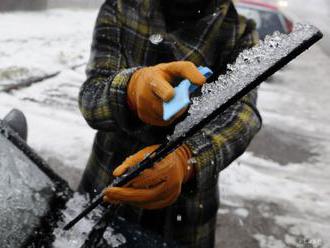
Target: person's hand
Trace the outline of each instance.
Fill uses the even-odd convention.
[[[190,159],[191,155],[190,149],[186,145],[182,145],[158,163],[153,166],[152,168],[144,170],[143,172],[124,187],[108,187],[103,191],[104,197],[104,201],[110,203],[126,203],[147,209],[156,209],[163,208],[172,204],[179,197],[181,190],[181,185],[192,177],[193,173],[193,170],[188,160]],[[158,144],[144,148],[132,156],[128,157],[113,173],[114,176],[120,176],[129,168],[135,165],[141,161],[158,147]]]
[[[127,93],[129,106],[135,111],[140,119],[147,124],[158,126],[166,126],[172,123],[177,118],[184,113],[186,109],[182,110],[169,121],[165,121],[162,119],[163,113],[163,109],[162,105],[164,101],[166,102],[172,99],[174,96],[175,91],[171,84],[173,84],[175,79],[182,78],[188,79],[194,84],[199,85],[199,86],[206,82],[206,78],[201,74],[193,63],[186,61],[177,61],[179,62],[164,63],[149,67],[142,68],[133,73],[128,85]]]

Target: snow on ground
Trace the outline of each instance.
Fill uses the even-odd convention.
[[[1,17],[0,28],[1,32],[0,41],[0,87],[9,84],[32,77],[42,76],[63,70],[86,62],[88,58],[93,26],[96,16],[96,11],[86,10],[62,10],[58,9],[35,13],[35,12],[0,13]]]
[[[70,69],[71,66],[84,64],[88,61],[93,26],[96,18],[97,10],[68,10],[56,9],[42,12],[27,12],[1,13],[0,31],[1,29],[0,44],[0,92],[2,87],[32,77],[61,72],[58,76],[49,79],[20,90],[11,92],[10,94],[0,93],[0,119],[13,108],[21,109],[26,115],[29,127],[28,143],[46,159],[54,169],[68,180],[72,186],[76,187],[90,152],[94,131],[88,127],[79,112],[76,99],[81,85],[85,79],[84,70],[85,66],[81,66],[75,69]]]
[[[330,86],[327,71],[330,65],[330,58],[325,55],[319,46],[315,46],[305,54],[274,76],[271,82],[262,85],[259,92],[259,107],[264,120],[264,128],[247,153],[221,173],[220,188],[222,203],[218,218],[221,226],[217,231],[217,247],[326,247],[330,247],[329,235],[330,231],[330,166],[330,133],[329,98]],[[79,88],[85,78],[83,71],[84,65],[74,70],[69,67],[87,62],[93,25],[97,11],[85,10],[50,10],[44,12],[1,14],[0,33],[0,87],[27,78],[55,72],[61,72],[55,77],[10,93],[0,93],[0,119],[12,108],[19,108],[26,114],[29,126],[28,143],[49,162],[54,169],[76,187],[88,157],[92,143],[94,132],[85,122],[79,112],[76,101]],[[296,151],[297,160],[292,159],[292,151]],[[267,139],[273,135],[277,143]]]
[[[279,162],[255,156],[256,151],[247,152],[227,169],[221,173],[220,187],[222,203],[243,208],[245,201],[260,200],[269,204],[274,203],[280,206],[282,212],[271,217],[275,219],[276,224],[285,228],[290,241],[295,243],[295,247],[330,247],[330,165],[330,118],[329,95],[330,89],[329,78],[326,68],[330,68],[330,59],[323,53],[321,48],[316,46],[293,62],[286,68],[275,75],[271,81],[262,85],[259,91],[259,108],[263,117],[264,128],[273,127],[289,134],[294,134],[302,138],[307,143],[295,144],[310,150],[313,156],[300,163],[289,163],[283,167]],[[279,240],[270,235],[269,230],[259,230],[254,234],[261,247],[288,247],[289,243],[284,240]],[[302,234],[306,243],[302,244],[300,240],[296,238]],[[257,149],[270,149],[261,146]],[[284,152],[281,156],[289,156]],[[271,146],[280,144],[268,144]],[[314,246],[306,246],[310,243]],[[265,235],[266,239],[262,239]]]

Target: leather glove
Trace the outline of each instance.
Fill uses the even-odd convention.
[[[128,99],[128,104],[137,114],[140,119],[147,124],[158,126],[166,126],[170,124],[181,115],[185,112],[186,109],[182,110],[169,121],[165,121],[162,119],[163,113],[163,109],[162,107],[163,101],[167,102],[173,98],[175,91],[171,84],[174,84],[175,79],[182,78],[186,78],[196,85],[201,85],[206,82],[206,78],[201,74],[193,63],[186,61],[177,61],[179,62],[164,63],[149,67],[142,68],[133,73],[128,85],[127,91]]]
[[[177,199],[181,192],[181,185],[190,179],[193,174],[193,169],[188,161],[191,157],[190,149],[186,145],[182,145],[162,160],[149,169],[144,170],[143,172],[124,187],[108,187],[103,192],[105,202],[114,203],[126,203],[147,209],[156,209],[163,208],[172,204]],[[113,173],[114,176],[120,176],[129,168],[135,165],[156,149],[159,145],[152,145],[141,150],[134,155],[127,158]]]

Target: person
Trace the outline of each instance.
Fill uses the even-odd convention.
[[[102,6],[96,21],[90,59],[87,68],[87,81],[82,85],[79,96],[79,105],[82,113],[88,124],[97,131],[91,154],[79,187],[80,191],[87,192],[93,195],[104,192],[106,202],[121,203],[118,214],[130,221],[138,223],[143,227],[159,233],[164,239],[176,241],[185,247],[213,247],[214,243],[217,211],[219,204],[218,182],[219,172],[227,167],[230,163],[244,152],[250,142],[261,126],[261,119],[256,106],[257,93],[255,89],[213,120],[152,168],[146,170],[124,187],[105,188],[110,184],[114,177],[119,176],[163,143],[179,121],[187,115],[187,110],[182,111],[169,121],[162,121],[162,102],[170,100],[174,96],[173,86],[185,77],[198,86],[207,81],[195,66],[202,65],[211,68],[214,74],[213,80],[226,71],[226,65],[233,62],[241,50],[254,46],[258,40],[254,22],[238,15],[232,0],[107,0]]]

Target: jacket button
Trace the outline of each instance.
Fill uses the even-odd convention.
[[[152,44],[157,45],[162,42],[164,38],[163,37],[161,34],[152,34],[149,38],[149,40]]]

